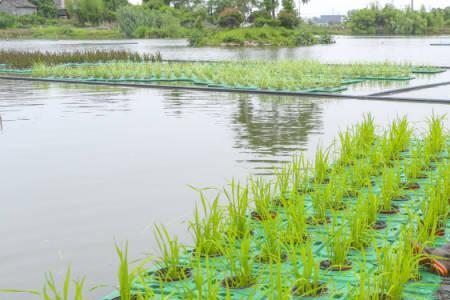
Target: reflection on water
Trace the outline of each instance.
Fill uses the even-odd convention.
[[[236,133],[236,146],[259,155],[277,156],[284,155],[290,156],[293,152],[304,150],[310,133],[320,134],[321,116],[321,106],[313,100],[298,101],[298,98],[290,97],[262,97],[241,96],[238,102],[236,111],[234,114],[233,129]]]
[[[223,187],[230,178],[245,178],[249,173],[268,174],[272,166],[288,160],[295,152],[303,150],[308,158],[312,158],[313,151],[318,143],[330,144],[338,131],[360,120],[363,113],[372,112],[382,127],[398,114],[407,114],[413,122],[420,121],[433,110],[443,113],[450,113],[449,106],[406,103],[311,99],[296,97],[275,97],[222,93],[118,88],[6,81],[0,80],[0,114],[4,128],[0,135],[0,180],[2,207],[0,214],[0,235],[6,239],[0,250],[0,279],[0,288],[40,288],[43,273],[50,270],[62,275],[68,264],[72,265],[75,273],[88,275],[89,285],[114,283],[116,263],[113,241],[130,240],[130,256],[134,258],[155,248],[149,229],[153,223],[164,223],[185,242],[190,242],[184,221],[190,216],[198,196],[187,185],[199,187]],[[94,295],[104,294],[106,290],[99,290]]]

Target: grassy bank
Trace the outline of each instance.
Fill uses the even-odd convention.
[[[199,35],[195,36],[190,39],[190,44],[197,47],[210,46],[233,46],[240,47],[244,46],[248,47],[257,46],[282,46],[286,47],[305,46],[317,44],[328,44],[333,42],[331,36],[323,31],[321,32],[313,32],[300,29],[288,29],[280,27],[266,27],[262,28],[241,28],[219,31],[205,35]]]
[[[118,30],[114,29],[86,28],[79,28],[71,26],[41,26],[37,27],[4,29],[0,30],[0,39],[65,39],[69,40],[72,39],[76,40],[109,39],[121,39],[125,36]]]

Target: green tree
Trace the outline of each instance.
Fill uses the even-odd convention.
[[[98,25],[100,23],[105,19],[105,6],[103,0],[66,0],[66,6],[68,13],[71,18],[75,18],[78,23],[83,24],[89,23],[94,25]]]
[[[30,0],[30,2],[36,6],[37,6],[38,15],[39,14],[47,18],[55,18],[57,15],[57,8],[55,2],[52,0]]]

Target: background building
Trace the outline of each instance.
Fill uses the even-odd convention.
[[[316,17],[312,18],[312,22],[316,24],[323,25],[327,25],[340,24],[344,23],[345,19],[345,15],[321,15],[320,17]]]
[[[29,15],[37,12],[37,7],[29,2],[28,0],[0,0],[0,12],[2,12],[13,15],[18,16]]]

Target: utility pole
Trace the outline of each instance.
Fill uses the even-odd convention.
[[[411,10],[414,11],[414,0],[411,0]]]

